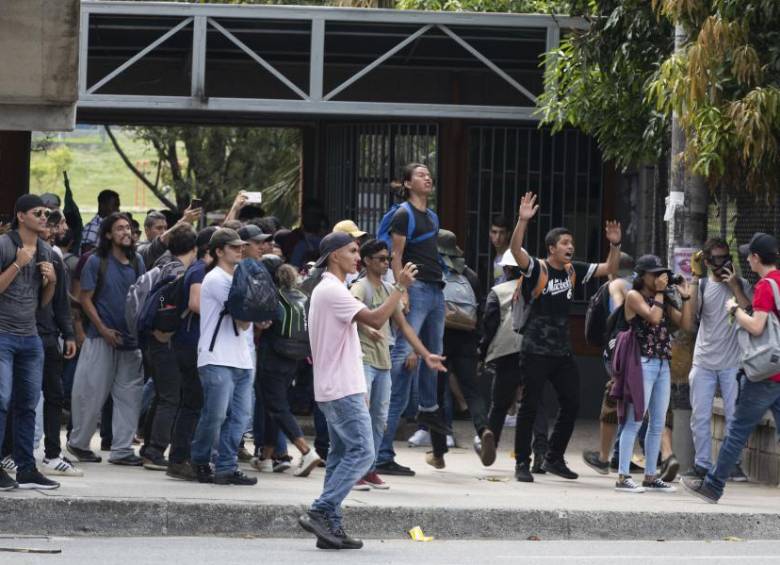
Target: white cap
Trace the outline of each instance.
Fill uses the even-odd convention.
[[[508,249],[503,255],[499,263],[499,265],[503,267],[508,266],[513,267],[517,267],[518,265],[510,249]]]

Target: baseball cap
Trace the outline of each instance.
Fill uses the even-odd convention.
[[[244,245],[248,242],[243,241],[235,230],[228,228],[219,228],[213,234],[209,242],[209,248],[212,252],[216,249],[220,249],[230,245]]]
[[[511,251],[512,250],[507,249],[498,264],[502,267],[518,267],[518,265]]]
[[[209,226],[200,230],[197,235],[196,244],[198,248],[208,245],[213,235],[219,228],[215,226]]]
[[[20,212],[25,213],[34,208],[45,207],[43,200],[38,195],[28,194],[24,194],[17,199],[15,205],[15,212]]]
[[[327,264],[327,259],[331,253],[355,241],[354,237],[347,233],[334,231],[324,237],[321,241],[319,246],[320,256],[314,266],[318,268],[323,267]]]
[[[661,260],[658,256],[648,254],[640,257],[635,264],[635,271],[638,273],[651,273],[672,272],[669,268],[663,264]]]
[[[40,195],[41,199],[46,207],[51,208],[58,208],[60,205],[60,200],[59,196],[53,193],[45,193]]]
[[[776,238],[768,234],[760,232],[754,234],[749,243],[739,246],[740,255],[747,256],[753,253],[757,254],[762,257],[778,256],[778,242]]]
[[[257,225],[249,224],[239,229],[237,233],[243,241],[254,241],[263,242],[273,238],[273,235],[264,233]]]
[[[360,230],[356,223],[351,220],[343,220],[334,225],[332,232],[341,232],[346,233],[350,235],[354,238],[359,238],[367,234],[367,232]]]

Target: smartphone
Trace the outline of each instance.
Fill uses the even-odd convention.
[[[246,195],[248,204],[260,204],[262,201],[262,192],[245,192],[244,194]]]
[[[190,205],[190,209],[194,209],[192,210],[198,209],[202,207],[202,202],[200,198],[193,198],[191,201]]]

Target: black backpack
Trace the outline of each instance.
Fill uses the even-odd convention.
[[[283,357],[298,361],[307,358],[311,353],[308,330],[308,313],[309,297],[299,289],[280,289],[278,293],[279,297],[279,307],[280,317],[273,323],[272,331],[271,346],[276,353]]]
[[[587,308],[585,316],[585,339],[588,344],[599,347],[603,347],[607,340],[607,321],[610,315],[609,308],[609,299],[610,301],[609,288],[610,282],[605,282],[590,299]]]
[[[617,335],[622,331],[628,329],[629,323],[625,317],[625,305],[621,305],[612,312],[605,321],[604,346],[602,356],[609,375],[611,376],[611,363],[617,341]]]
[[[174,279],[165,283],[156,295],[156,305],[154,314],[151,323],[152,329],[167,333],[172,333],[177,331],[181,326],[182,322],[190,313],[188,306],[184,302],[185,294],[184,275],[182,274]]]

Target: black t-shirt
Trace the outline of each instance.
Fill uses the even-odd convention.
[[[411,262],[417,265],[418,269],[417,279],[426,282],[442,282],[442,270],[439,260],[437,241],[437,233],[432,236],[418,243],[411,243],[407,238],[402,259],[403,264]],[[422,212],[411,205],[415,218],[415,228],[411,238],[415,238],[431,232],[437,228],[426,212]],[[390,232],[406,237],[408,228],[408,213],[403,205],[398,209],[393,217],[390,228]]]
[[[546,263],[549,277],[547,285],[540,296],[530,305],[531,311],[523,333],[522,352],[527,353],[552,356],[568,356],[572,354],[568,316],[574,290],[567,271],[555,269]],[[541,267],[538,259],[532,258],[521,287],[526,304],[530,303],[533,290],[536,286],[541,272]],[[586,284],[594,275],[597,265],[573,260],[572,264],[576,276],[575,285]]]

